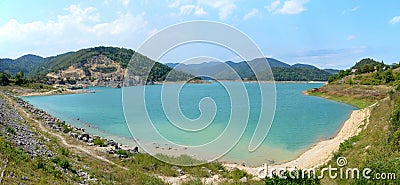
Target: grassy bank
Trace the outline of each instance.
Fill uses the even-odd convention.
[[[352,105],[361,109],[367,107],[384,98],[394,89],[388,86],[380,85],[382,86],[360,85],[336,84],[330,84],[322,87],[309,90],[307,92],[308,95],[317,96],[321,97],[335,101],[344,103]]]
[[[350,168],[362,170],[369,167],[372,170],[369,175],[371,179],[364,179],[361,173],[359,178],[329,178],[326,172],[321,182],[323,184],[400,184],[400,145],[398,144],[400,139],[400,94],[393,87],[384,85],[359,85],[337,84],[329,84],[317,89],[308,90],[307,94],[321,97],[344,103],[350,104],[359,108],[365,108],[377,102],[379,103],[373,107],[369,120],[369,124],[364,127],[360,134],[351,138],[340,144],[339,150],[335,153],[333,158],[325,165],[321,168],[331,166],[331,167],[346,170]],[[347,160],[347,165],[343,167],[337,166],[337,159],[344,156]],[[382,179],[382,174],[389,179]]]
[[[369,123],[360,134],[351,138],[340,145],[339,151],[335,153],[333,159],[324,167],[331,166],[335,168],[340,168],[337,164],[336,160],[340,157],[345,157],[347,160],[347,165],[342,169],[355,168],[362,170],[369,167],[372,171],[369,175],[371,179],[364,179],[360,173],[360,178],[338,178],[334,179],[328,178],[326,173],[324,178],[322,181],[323,184],[400,184],[400,156],[399,147],[397,144],[399,140],[398,133],[399,126],[398,121],[395,126],[392,120],[399,120],[400,104],[400,99],[399,95],[393,94],[389,98],[381,101],[375,106],[371,112]],[[382,174],[389,179],[382,179]]]

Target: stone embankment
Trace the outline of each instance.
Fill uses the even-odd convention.
[[[127,157],[125,153],[134,154],[138,152],[138,147],[132,147],[120,144],[115,141],[111,139],[103,138],[99,136],[89,134],[82,128],[78,128],[68,124],[61,120],[56,118],[44,111],[35,107],[27,102],[17,97],[13,97],[18,106],[23,108],[32,115],[34,116],[34,119],[41,120],[46,126],[54,131],[59,132],[63,132],[69,135],[69,136],[85,143],[89,146],[100,147],[104,148],[104,150],[111,154],[115,154],[121,157]],[[117,152],[123,150],[127,152]]]
[[[44,144],[43,139],[49,140],[33,128],[31,128],[26,124],[24,119],[20,116],[15,108],[11,105],[3,98],[1,96],[7,95],[3,93],[0,93],[0,135],[1,135],[5,138],[13,143],[17,146],[21,147],[25,152],[33,157],[40,155],[49,157],[53,156],[53,152]]]

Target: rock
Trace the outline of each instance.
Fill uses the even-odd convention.
[[[247,177],[242,177],[242,178],[238,180],[243,183],[247,183]]]
[[[176,166],[173,166],[172,169],[176,171],[181,175],[185,175],[182,169]]]
[[[9,177],[12,178],[16,177],[15,173],[11,171],[9,174]]]

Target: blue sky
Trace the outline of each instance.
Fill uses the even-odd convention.
[[[134,1],[130,0],[46,1],[36,1],[0,0],[0,58],[16,58],[25,54],[35,54],[43,56],[51,56],[88,47],[101,45],[122,47],[136,49],[150,36],[165,27],[185,21],[198,20],[207,20],[216,21],[230,25],[240,30],[249,36],[259,47],[266,56],[275,58],[290,64],[299,63],[308,63],[323,68],[337,68],[341,69],[349,67],[362,58],[370,57],[389,64],[400,61],[400,1],[394,0],[377,1],[343,0],[256,0],[249,1],[241,0],[208,0]],[[213,57],[223,60],[235,60],[236,58],[221,52]],[[199,47],[189,47],[181,49],[183,53],[198,52]],[[172,57],[162,61],[167,62],[176,62],[184,59]]]

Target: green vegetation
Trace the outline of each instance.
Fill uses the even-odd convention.
[[[397,69],[397,65],[392,65],[392,67],[386,65],[382,62],[378,62],[372,59],[368,58],[366,59],[362,59],[349,69],[345,70],[340,70],[338,74],[329,77],[329,85],[325,86],[321,88],[308,91],[309,95],[319,96],[341,102],[347,103],[355,106],[359,108],[364,108],[371,105],[375,102],[384,98],[395,89],[400,90],[400,73]]]
[[[332,74],[326,71],[319,69],[315,67],[301,67],[303,66],[296,67],[292,67],[271,67],[272,74],[275,81],[327,81]],[[248,66],[239,66],[234,68],[242,79],[247,79],[251,81],[257,80],[257,79],[252,70]],[[265,71],[257,72],[257,76],[261,79],[258,80],[272,80],[271,74]]]
[[[7,159],[12,161],[10,162],[24,162],[29,161],[29,157],[28,155],[24,153],[24,151],[19,148],[14,147],[13,144],[5,140],[1,137],[0,138],[0,149],[1,153],[0,156],[5,156],[3,157],[9,158]]]
[[[66,126],[65,122],[57,122],[56,124],[60,127],[61,127],[64,133],[67,133],[72,131],[72,127],[71,129],[67,124]]]
[[[3,72],[11,75],[14,76],[19,72],[21,71],[26,74],[30,73],[32,70],[45,61],[45,59],[41,57],[33,55],[25,55],[15,60],[9,59],[0,59],[0,72]]]
[[[392,151],[399,152],[400,152],[400,98],[398,98],[396,97],[394,110],[392,114],[391,115],[389,122],[389,133],[388,142]]]
[[[88,60],[99,55],[103,55],[119,64],[123,69],[128,68],[133,76],[138,76],[142,79],[148,78],[147,79],[146,83],[150,83],[162,81],[167,78],[170,81],[182,81],[191,78],[192,76],[182,72],[172,70],[172,68],[158,62],[156,62],[149,58],[133,51],[134,50],[114,47],[104,47],[102,46],[98,47],[84,49],[74,52],[70,52],[51,57],[45,58],[38,57],[33,61],[26,59],[19,61],[24,64],[17,68],[21,70],[15,72],[15,69],[10,73],[10,66],[13,60],[9,59],[5,61],[0,62],[0,75],[0,86],[8,85],[11,78],[6,73],[16,75],[12,82],[20,86],[25,84],[42,83],[49,83],[50,79],[45,75],[49,73],[67,69],[71,66],[74,66],[83,70],[90,81],[94,80],[88,68],[84,66]],[[93,71],[106,74],[109,73],[116,72],[117,68],[113,66],[109,67],[98,67]],[[61,80],[60,84],[75,84],[77,79],[71,79],[66,80],[62,79],[56,79]],[[25,73],[29,79],[24,76]],[[32,62],[36,65],[31,65]],[[127,66],[130,62],[130,67]]]
[[[311,178],[309,178],[309,174],[307,172],[300,170],[296,170],[298,171],[291,171],[293,172],[286,171],[281,175],[288,178],[284,179],[279,176],[275,174],[273,174],[273,177],[267,177],[264,184],[269,185],[314,185],[321,184],[320,179],[316,178],[313,178],[311,174],[310,175]]]
[[[52,86],[36,82],[34,81],[36,80],[30,79],[25,77],[24,72],[20,71],[14,76],[14,77],[6,73],[0,72],[0,86],[5,87],[3,86],[8,86],[13,85],[28,89],[29,88],[35,90],[47,90],[54,89]],[[15,88],[11,89],[14,90],[14,89]]]
[[[0,86],[5,86],[10,84],[10,80],[11,76],[10,75],[6,73],[0,72]]]
[[[96,67],[95,71],[94,69],[95,72],[106,73],[111,73],[117,71],[116,67]]]
[[[63,157],[55,156],[57,157],[52,158],[52,162],[58,165],[64,169],[72,169],[72,166],[68,160],[69,159],[67,159]]]
[[[279,81],[327,81],[328,79],[332,74],[326,71],[318,69],[319,68],[284,68],[275,67],[271,68],[272,71],[274,76],[274,80]]]
[[[104,140],[100,138],[96,138],[96,140],[95,138],[93,142],[95,146],[96,145],[101,147],[105,147],[106,145]]]
[[[381,71],[385,69],[390,67],[382,62],[384,61],[380,62],[376,61],[370,58],[365,58],[356,63],[351,69],[357,69],[356,74],[359,74],[372,72],[376,70]]]
[[[400,65],[396,64],[390,67],[382,62],[378,62],[371,59],[363,59],[350,69],[341,71],[336,75],[330,78],[328,85],[307,91],[310,95],[314,95],[351,104],[361,108],[368,106],[380,100],[377,105],[372,108],[369,122],[365,122],[364,128],[359,135],[352,137],[340,144],[339,149],[333,156],[332,160],[323,167],[330,166],[334,168],[339,168],[335,161],[340,157],[345,157],[349,163],[343,168],[353,168],[362,169],[369,168],[372,170],[369,175],[372,179],[360,178],[355,178],[345,179],[343,178],[331,179],[325,175],[321,182],[324,184],[399,184],[400,166],[400,90],[399,86],[400,82],[400,74],[398,68]],[[383,174],[388,179],[378,179]],[[384,99],[386,97],[390,98]]]
[[[393,64],[390,68],[390,66],[383,63],[384,62],[379,62],[369,58],[359,60],[354,66],[349,69],[345,70],[340,70],[338,74],[329,77],[328,82],[331,83],[343,83],[353,85],[353,84],[364,85],[393,85],[396,80],[397,82],[400,78],[399,73],[392,71],[400,66],[397,64]]]
[[[17,134],[15,133],[17,132],[13,129],[15,128],[13,128],[9,126],[8,126],[6,130],[7,130],[7,132],[13,135]]]
[[[150,83],[167,80],[168,81],[176,81],[187,80],[193,77],[192,75],[189,75],[183,72],[172,70],[172,68],[158,62],[156,62],[149,58],[139,53],[135,53],[135,54],[130,61],[128,66],[127,67],[131,76],[138,76],[147,79],[146,83]]]
[[[53,57],[46,58],[46,61],[36,68],[30,75],[45,81],[46,78],[44,76],[48,73],[66,69],[70,66],[75,65],[81,68],[87,61],[89,59],[96,56],[103,55],[116,62],[120,64],[122,68],[127,68],[131,71],[133,76],[138,76],[143,77],[150,72],[147,82],[152,82],[161,81],[165,79],[167,75],[172,69],[167,66],[153,60],[140,54],[141,53],[136,53],[130,49],[111,47],[98,47],[83,49],[75,52],[71,52],[63,54]],[[182,72],[174,72],[170,75],[172,80],[187,80],[190,76]],[[95,72],[108,73],[115,72],[117,68],[113,67],[99,67],[95,69]],[[89,70],[84,68],[86,75],[90,75]],[[150,67],[154,64],[153,68],[151,70]],[[92,82],[93,78],[89,77]],[[131,67],[127,67],[129,63]],[[131,59],[132,55],[134,57]]]
[[[309,90],[307,93],[310,95],[317,96],[352,105],[359,108],[363,108],[367,107],[371,105],[377,101],[382,99],[386,97],[387,95],[392,89],[391,87],[383,86],[370,86],[360,85],[338,84],[330,84],[324,86],[320,88]]]
[[[335,153],[331,161],[326,166],[338,167],[336,161],[338,157],[345,157],[348,162],[346,168],[356,168],[361,169],[369,168],[372,170],[369,175],[371,179],[360,178],[340,179],[331,179],[325,176],[325,178],[320,181],[324,184],[399,184],[400,180],[398,177],[400,174],[400,152],[397,145],[396,132],[398,132],[399,127],[399,123],[398,119],[400,114],[400,97],[398,92],[391,94],[389,98],[379,102],[379,104],[372,109],[369,123],[366,127],[360,134],[349,139],[342,143],[338,152]],[[392,177],[391,179],[376,179],[383,173],[385,173],[386,177]],[[393,174],[397,178],[393,179]]]
[[[255,72],[259,79],[257,80],[272,80],[272,75],[270,71],[266,71],[266,65],[268,62],[273,74],[274,80],[279,81],[327,81],[328,77],[332,76],[335,70],[321,70],[314,66],[305,64],[298,64],[290,65],[272,58],[257,58],[247,62],[239,62],[237,63],[229,61],[224,63],[212,62],[197,64],[186,64],[172,63],[166,64],[169,66],[190,74],[196,75],[209,76],[221,80],[237,80],[241,79],[253,81],[256,80]],[[203,77],[203,79],[208,79],[207,77]]]
[[[241,170],[237,169],[233,170],[235,171],[232,171],[230,175],[232,179],[237,181],[244,177],[248,178],[248,179],[252,177],[252,176],[245,172]]]
[[[339,149],[334,155],[335,160],[336,159],[344,154],[342,153],[349,149],[353,148],[354,145],[359,141],[361,136],[359,135],[355,135],[357,136],[354,136],[348,139],[341,143],[340,142]]]
[[[59,151],[60,151],[61,155],[68,157],[70,152],[67,148],[65,148],[61,147]]]
[[[127,157],[131,156],[129,152],[125,150],[117,150],[116,154],[117,154],[121,157]]]

